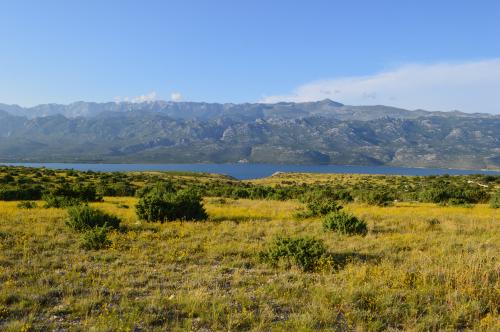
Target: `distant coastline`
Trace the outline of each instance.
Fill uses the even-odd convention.
[[[5,166],[44,167],[54,169],[71,169],[83,171],[118,172],[149,171],[181,171],[207,173],[222,174],[231,176],[238,179],[250,179],[267,177],[278,172],[287,173],[356,174],[419,176],[442,175],[446,174],[453,175],[478,174],[500,175],[500,170],[481,170],[442,168],[408,167],[384,166],[335,165],[302,165],[280,164],[248,163],[226,163],[222,164],[206,163],[180,163],[172,164],[150,163],[87,163],[83,162],[79,163],[11,163],[5,162],[0,164]]]

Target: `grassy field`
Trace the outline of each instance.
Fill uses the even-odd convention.
[[[366,220],[369,228],[368,236],[346,236],[324,231],[319,219],[296,220],[293,215],[303,205],[297,201],[241,200],[206,198],[204,203],[211,220],[201,222],[143,223],[135,215],[135,198],[107,197],[104,202],[90,204],[122,218],[122,228],[110,234],[111,248],[88,252],[80,246],[80,237],[65,225],[66,213],[64,209],[19,209],[16,202],[0,202],[0,330],[12,331],[47,330],[59,329],[107,331],[176,330],[212,331],[227,330],[309,331],[322,330],[499,330],[500,280],[500,242],[499,211],[481,203],[472,207],[446,207],[422,203],[398,203],[387,208],[350,203],[344,208]],[[295,269],[274,268],[259,260],[258,253],[266,248],[276,235],[309,235],[324,241],[335,262],[321,271],[308,273]],[[439,220],[439,224],[428,222],[433,218]]]

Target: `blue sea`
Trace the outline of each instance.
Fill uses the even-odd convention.
[[[32,167],[44,167],[52,169],[71,169],[83,171],[125,172],[128,171],[181,171],[198,172],[215,173],[228,175],[238,179],[253,179],[266,177],[278,172],[332,173],[345,174],[375,174],[398,175],[416,175],[420,176],[431,175],[441,175],[446,174],[453,175],[476,174],[483,174],[500,175],[500,171],[478,170],[445,169],[431,168],[412,168],[380,166],[348,166],[326,165],[289,165],[267,164],[98,164],[76,163],[3,163],[3,165],[10,165]]]

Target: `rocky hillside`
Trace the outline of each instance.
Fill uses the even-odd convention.
[[[218,104],[183,102],[107,103],[91,103],[79,102],[68,105],[43,105],[30,108],[0,104],[0,161],[133,162],[235,162],[327,164],[388,165],[419,167],[484,168],[500,169],[500,116],[454,112],[442,112],[412,111],[384,106],[348,106],[328,100],[318,102],[263,104]]]

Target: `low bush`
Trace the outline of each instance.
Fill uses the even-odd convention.
[[[0,305],[0,321],[7,319],[9,317],[10,313],[9,309],[5,306],[4,305]]]
[[[323,199],[328,199],[334,201],[340,201],[348,203],[353,201],[353,197],[349,191],[343,188],[337,187],[322,186],[318,186],[310,185],[300,199],[300,200],[304,202],[315,201]]]
[[[437,182],[429,185],[418,194],[418,200],[424,202],[428,202],[455,205],[474,204],[488,201],[489,194],[482,188],[476,187],[461,187],[447,183],[441,182]]]
[[[87,250],[98,250],[109,247],[111,243],[107,236],[108,228],[106,227],[96,227],[89,229],[83,234],[82,239],[82,247]]]
[[[498,191],[494,194],[493,194],[489,202],[491,208],[496,208],[494,209],[500,208],[500,191]]]
[[[44,207],[47,208],[62,208],[74,206],[82,204],[84,202],[77,198],[62,196],[56,196],[52,194],[47,194],[42,197],[42,199],[46,202]]]
[[[102,201],[102,197],[98,194],[96,189],[93,185],[87,184],[82,184],[72,185],[72,186],[67,183],[62,184],[48,191],[43,195],[42,199],[46,201],[45,207],[50,208],[61,208],[73,206],[88,202],[93,202]]]
[[[212,204],[223,205],[227,204],[227,200],[224,198],[216,198],[211,201]]]
[[[341,209],[341,205],[340,207],[335,200],[328,198],[325,198],[316,200],[307,203],[307,208],[309,212],[310,212],[312,216],[322,216],[327,214],[333,212],[337,211]]]
[[[349,235],[366,235],[368,231],[367,225],[365,221],[354,216],[348,213],[342,211],[338,211],[327,214],[323,220],[323,227],[325,230],[329,230]]]
[[[80,201],[85,202],[95,202],[102,201],[102,197],[97,192],[96,187],[90,184],[82,184],[70,185],[65,182],[64,183],[46,192],[44,196],[63,197]]]
[[[277,237],[274,242],[267,250],[260,253],[261,260],[276,266],[281,262],[285,262],[288,269],[293,263],[303,271],[312,271],[316,269],[318,263],[327,253],[326,249],[322,241],[307,237]]]
[[[0,178],[0,183],[7,184],[7,183],[11,183],[15,182],[15,178],[12,176],[8,174],[1,177]]]
[[[391,204],[392,204],[393,200],[394,200],[390,194],[386,191],[384,190],[366,190],[368,191],[364,191],[359,194],[359,200],[370,205],[387,206]]]
[[[435,218],[431,218],[426,220],[427,228],[427,230],[438,230],[441,223],[439,219]]]
[[[330,197],[318,197],[305,197],[306,210],[300,212],[295,216],[305,218],[312,217],[323,216],[329,213],[338,211],[343,208],[337,202],[337,201]]]
[[[162,195],[170,193],[175,193],[177,190],[172,181],[160,181],[162,182],[157,182],[152,185],[148,185],[143,187],[138,190],[136,190],[135,195],[141,198],[146,196],[149,195]]]
[[[469,203],[464,199],[460,198],[452,198],[447,201],[447,202],[441,204],[446,205],[458,206],[467,207],[473,207],[473,205]]]
[[[344,189],[339,189],[341,190],[336,190],[334,193],[334,198],[337,200],[348,203],[348,202],[352,202],[354,199],[349,191],[348,191]]]
[[[27,200],[39,200],[42,196],[42,190],[40,186],[14,186],[16,187],[8,186],[0,187],[0,200],[6,201]]]
[[[202,220],[207,219],[208,216],[203,206],[201,197],[195,192],[191,190],[182,190],[176,193],[165,191],[151,191],[142,197],[136,205],[136,211],[139,218],[146,221],[152,222],[157,221],[161,222],[177,220]]]
[[[96,188],[98,196],[106,196],[123,197],[128,196],[133,197],[136,192],[136,187],[130,184],[122,182],[115,183],[102,183]]]
[[[32,209],[37,207],[37,206],[36,202],[32,201],[22,201],[17,204],[17,206],[18,208],[23,209]]]
[[[106,213],[100,210],[90,207],[86,205],[81,205],[68,208],[68,216],[67,225],[77,231],[82,232],[96,227],[113,228],[118,228],[120,223],[120,219],[112,215]]]

